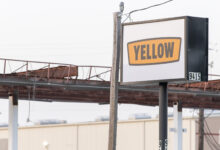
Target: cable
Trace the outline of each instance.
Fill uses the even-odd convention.
[[[28,87],[28,101],[29,99],[28,103],[29,101],[28,106],[29,104],[28,111],[28,116],[26,122],[33,122],[30,120],[31,110],[31,97],[30,90]],[[35,100],[35,92],[36,88],[35,83],[33,88],[32,95],[33,93],[32,97],[32,100]]]
[[[209,134],[206,134],[208,137],[210,141],[209,141],[212,146],[217,150],[219,150],[220,149],[220,145],[218,144],[213,136],[211,131],[206,120],[204,120],[204,122],[206,126],[203,126],[207,128],[203,128],[207,131],[205,132]],[[213,142],[214,140],[214,144]]]
[[[215,149],[213,149],[213,146],[209,138],[207,136],[205,136],[208,145],[211,150],[215,150]],[[215,148],[215,147],[214,148]]]
[[[212,138],[208,133],[210,133],[206,130],[208,129],[203,130],[208,134],[205,134],[207,135],[203,137],[205,137],[208,144],[211,149],[213,150],[214,147],[214,150],[219,150],[218,144],[217,146],[215,143],[214,144]]]
[[[10,69],[10,73],[12,73],[11,64],[10,66],[10,61],[8,61],[9,69]]]
[[[206,120],[206,118],[204,118],[204,129],[205,133],[204,131],[204,137],[206,138],[207,143],[209,146],[211,150],[220,150],[220,146],[213,136],[208,124]],[[213,112],[212,112],[207,116],[209,117]],[[199,124],[199,123],[196,119],[196,123]],[[208,134],[205,135],[206,132]]]
[[[84,67],[80,67],[82,68],[82,79],[84,79]]]
[[[32,122],[30,118],[31,112],[31,93],[30,88],[29,86],[27,90],[28,92],[28,114],[26,122]],[[34,91],[33,92],[34,94]]]
[[[28,87],[28,106],[29,104],[28,110],[28,114],[27,121],[25,122],[30,122],[30,100],[31,96],[30,95],[30,89]]]
[[[96,76],[97,75],[96,68],[94,69],[95,71]],[[97,76],[96,77],[97,79]]]
[[[216,145],[219,150],[220,148],[220,146],[213,136],[211,131],[206,120],[204,118],[204,123],[205,123],[209,133],[210,133],[209,137],[210,135],[213,140],[215,144],[215,147]]]
[[[160,6],[173,1],[174,0],[169,0],[167,1],[153,5],[149,6],[145,8],[138,9],[130,11],[129,13],[123,15],[126,15],[128,17],[122,22],[124,23],[129,17],[131,20],[131,14],[136,12],[145,10],[155,7]]]
[[[196,110],[194,109],[196,108],[193,109],[192,118],[195,118],[195,114],[194,114]]]
[[[215,110],[212,109],[212,110],[208,115],[204,117],[205,119],[208,118],[213,114]]]

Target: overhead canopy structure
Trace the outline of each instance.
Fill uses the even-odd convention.
[[[109,83],[111,67],[93,66],[79,66],[67,64],[63,64],[43,62],[26,61],[7,59],[0,59],[0,98],[8,99],[8,92],[16,90],[19,95],[19,99],[26,100],[42,101],[73,102],[83,102],[105,104],[109,103],[109,97],[110,87]],[[173,103],[181,101],[183,107],[192,108],[199,108],[199,107],[215,109],[220,109],[220,80],[212,80],[214,81],[196,83],[180,84],[169,84],[168,92],[169,106],[173,106]],[[134,104],[153,106],[158,106],[158,85],[136,86],[121,86],[119,88],[119,103]]]

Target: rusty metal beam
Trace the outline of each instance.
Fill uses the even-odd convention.
[[[23,99],[25,100],[29,99],[29,93],[31,96],[35,93],[35,99],[30,100],[45,101],[74,102],[84,102],[105,104],[109,103],[109,88],[110,86],[109,81],[101,81],[91,80],[91,78],[103,73],[109,72],[110,67],[106,67],[108,70],[102,72],[95,75],[91,75],[92,71],[91,69],[89,73],[89,78],[85,78],[84,80],[75,79],[71,79],[70,77],[77,74],[78,69],[76,65],[69,65],[59,64],[62,66],[54,67],[49,67],[32,71],[28,70],[28,64],[34,61],[18,61],[20,62],[25,62],[27,67],[25,72],[14,73],[10,74],[6,74],[6,67],[7,61],[17,61],[19,60],[1,59],[0,60],[4,60],[3,63],[3,74],[0,74],[0,98],[8,98],[7,92],[16,89],[19,93],[19,99]],[[215,81],[181,84],[170,84],[168,87],[168,105],[172,106],[174,102],[182,101],[183,107],[192,108],[198,108],[200,107],[216,109],[220,109],[220,80],[215,80]],[[127,86],[119,85],[119,103],[133,104],[154,106],[158,106],[158,85],[138,86]],[[56,63],[34,62],[35,63],[58,64]],[[90,68],[98,66],[86,66]],[[74,70],[74,66],[75,68],[75,73]]]

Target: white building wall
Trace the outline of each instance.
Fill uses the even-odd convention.
[[[98,122],[94,123],[73,124],[63,125],[55,125],[43,126],[25,127],[19,128],[18,136],[19,140],[18,142],[19,150],[107,150],[108,140],[108,122]],[[119,122],[118,127],[117,150],[157,150],[159,146],[158,142],[159,132],[159,124],[158,120],[154,119],[150,119],[146,120],[139,120]],[[187,118],[183,120],[183,126],[187,131],[183,135],[183,150],[195,150],[195,139],[196,141],[195,123],[194,119]],[[168,150],[173,150],[173,133],[169,129],[174,127],[172,118],[168,120]],[[7,128],[0,128],[0,139],[7,139],[8,135]],[[42,144],[45,141],[49,143],[48,149],[44,149]],[[4,150],[4,149],[0,147],[0,150]]]
[[[206,121],[206,123],[204,123],[204,134],[205,132],[204,141],[204,149],[207,150],[220,149],[220,143],[218,143],[218,141],[220,137],[220,132],[219,134],[220,128],[220,117],[218,116],[214,116],[216,117],[209,117],[205,119]],[[196,142],[195,140],[196,145],[196,149],[198,149],[198,143],[199,135],[198,133],[199,129],[199,125],[197,120],[195,127],[196,129]]]

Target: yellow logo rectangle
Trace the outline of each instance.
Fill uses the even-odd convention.
[[[174,37],[176,38],[163,38],[149,39],[131,42],[130,41],[127,46],[128,48],[129,65],[145,65],[163,63],[168,63],[172,62],[179,61],[180,53],[181,42],[181,38]]]

